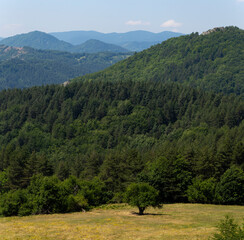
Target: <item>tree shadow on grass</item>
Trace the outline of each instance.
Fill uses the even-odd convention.
[[[142,215],[141,215],[137,212],[132,211],[131,214],[141,216],[149,215],[150,216],[161,216],[165,215],[165,216],[169,214],[152,213],[145,213]]]

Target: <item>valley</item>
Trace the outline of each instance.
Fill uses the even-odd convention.
[[[96,72],[108,67],[117,62],[127,58],[133,54],[131,53],[115,53],[111,52],[91,53],[73,53],[50,50],[39,50],[28,47],[12,47],[1,45],[0,48],[0,90],[12,88],[25,88],[33,86],[40,86],[50,84],[61,84],[75,77],[81,76],[90,73]]]

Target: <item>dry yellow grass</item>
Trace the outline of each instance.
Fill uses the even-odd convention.
[[[157,239],[168,240],[189,239],[198,240],[208,239],[211,234],[216,230],[215,225],[228,214],[240,222],[244,217],[244,207],[240,206],[222,206],[195,204],[167,204],[161,209],[156,209],[150,208],[146,210],[147,215],[139,216],[133,213],[138,210],[125,205],[112,205],[94,210],[84,213],[45,215],[22,217],[18,217],[0,218],[0,240],[8,240],[43,239],[64,240],[68,239],[101,240],[107,240],[120,239],[124,240],[135,239],[145,240]]]

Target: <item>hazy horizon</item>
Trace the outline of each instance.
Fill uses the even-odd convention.
[[[100,1],[96,0],[86,1],[69,0],[71,1],[59,0],[21,0],[0,0],[1,6],[0,12],[1,16],[0,25],[0,37],[6,38],[17,34],[26,33],[37,30],[48,33],[58,32],[81,31],[95,31],[103,33],[122,33],[139,30],[147,31],[155,33],[159,33],[165,31],[179,32],[185,34],[193,32],[202,32],[215,27],[230,26],[236,26],[242,29],[244,28],[244,0],[201,0],[197,1],[191,0],[151,0],[150,2],[145,0],[135,0],[131,1],[127,0],[119,0],[115,1],[109,0]]]

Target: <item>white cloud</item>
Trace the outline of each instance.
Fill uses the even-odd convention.
[[[174,21],[176,20],[171,19],[173,20],[169,20],[165,22],[160,25],[161,27],[170,28],[175,28],[180,27],[184,24]]]
[[[147,26],[150,25],[150,22],[144,22],[140,20],[136,21],[130,20],[126,22],[126,25],[134,26],[139,25]]]
[[[237,2],[244,2],[244,0],[237,0]]]

